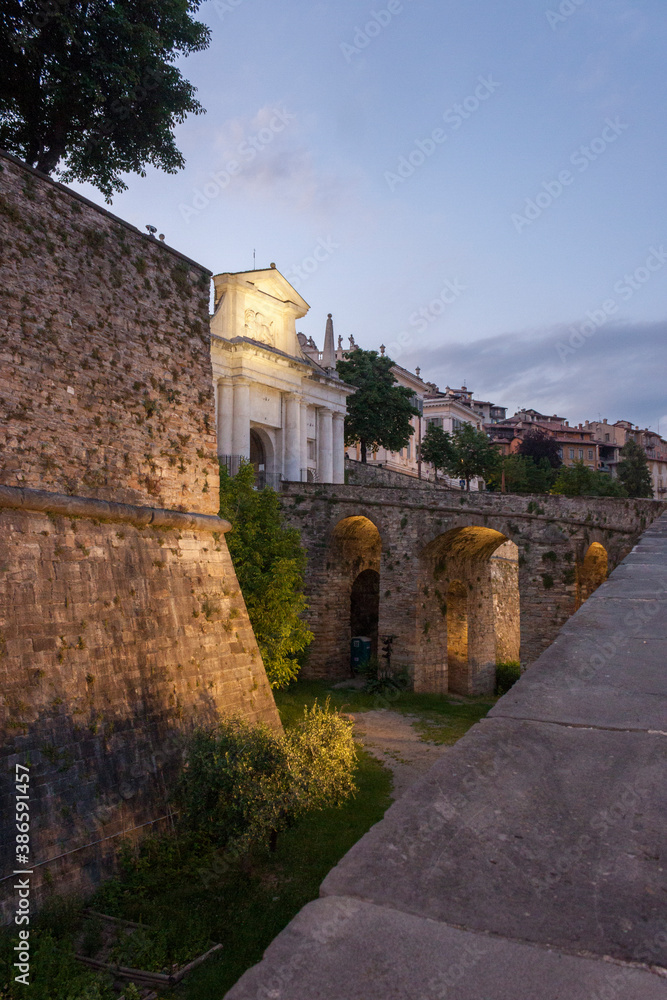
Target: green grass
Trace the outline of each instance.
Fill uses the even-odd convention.
[[[265,948],[306,903],[318,897],[320,884],[327,873],[365,832],[381,819],[390,802],[391,778],[389,771],[361,750],[357,778],[359,790],[356,798],[339,809],[329,809],[309,815],[281,836],[276,853],[255,859],[251,872],[234,871],[221,879],[214,898],[200,900],[198,905],[211,913],[211,936],[225,945],[223,952],[192,973],[175,995],[186,1000],[219,1000],[247,968],[259,961]],[[165,899],[166,906],[172,904],[172,899]]]
[[[160,994],[166,1000],[219,1000],[248,968],[259,961],[266,947],[306,903],[317,897],[323,877],[384,813],[391,801],[391,771],[360,749],[357,776],[358,794],[341,808],[311,813],[280,835],[275,853],[259,852],[239,863],[227,865],[219,852],[204,840],[172,837],[144,841],[139,857],[129,853],[121,876],[106,883],[92,900],[93,908],[155,928],[155,953],[186,958],[210,942],[223,943],[223,950],[195,971],[174,991]],[[403,692],[387,698],[358,691],[331,691],[324,682],[298,682],[284,692],[276,692],[276,701],[286,728],[302,719],[304,706],[330,697],[331,706],[347,713],[385,708],[420,717],[416,727],[422,738],[445,744],[453,743],[488,711],[493,702],[488,699],[454,699]],[[0,945],[0,998],[30,997],[34,1000],[76,1000],[108,995],[87,992],[92,974],[76,965],[69,968],[72,941],[82,921],[75,907],[67,921],[50,917],[36,938],[44,937],[44,954],[52,954],[54,938],[66,965],[58,971],[59,982],[75,974],[83,976],[78,993],[47,987],[43,994],[34,988],[3,994],[2,949]]]
[[[421,717],[414,725],[422,740],[445,745],[452,745],[465,734],[470,727],[484,718],[497,700],[488,696],[479,698],[448,697],[430,694],[418,694],[408,691],[377,695],[355,690],[331,690],[324,682],[300,681],[286,691],[276,691],[276,701],[285,725],[293,724],[303,711],[304,703],[312,704],[317,698],[322,704],[329,696],[332,707],[344,712],[352,713],[383,709]]]
[[[312,705],[317,698],[322,703],[329,697],[332,708],[345,712],[360,712],[381,709],[386,709],[411,714],[432,713],[437,716],[468,717],[471,725],[483,717],[495,703],[495,699],[489,696],[478,698],[451,697],[432,694],[418,694],[410,691],[390,693],[386,695],[370,694],[360,690],[334,690],[323,681],[299,681],[286,690],[273,692],[284,724],[293,725],[302,714],[304,705]]]

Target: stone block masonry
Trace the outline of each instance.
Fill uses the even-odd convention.
[[[180,515],[182,528],[171,512],[161,512],[147,525],[148,508],[131,508],[51,494],[0,488],[0,717],[2,772],[0,842],[9,849],[13,842],[10,776],[15,762],[31,762],[31,843],[37,883],[55,880],[60,891],[89,889],[109,867],[120,835],[164,826],[171,811],[170,792],[182,755],[182,735],[197,724],[213,723],[219,714],[234,713],[279,727],[277,712],[224,538],[228,523],[214,517]],[[89,516],[62,514],[69,507],[86,509]],[[14,867],[5,853],[0,877]],[[47,508],[46,512],[29,510],[36,505]],[[22,503],[22,510],[2,506]]]
[[[349,676],[352,609],[355,579],[369,567],[379,574],[378,633],[395,635],[392,663],[409,669],[416,690],[477,695],[493,692],[495,662],[520,659],[524,667],[535,661],[581,604],[629,552],[647,526],[667,508],[664,501],[577,497],[506,495],[381,486],[284,483],[281,500],[288,523],[299,528],[309,557],[306,579],[309,625],[315,635],[303,674],[316,678],[339,679]]]
[[[166,828],[174,821],[171,791],[182,757],[184,735],[195,726],[232,713],[280,729],[279,718],[225,540],[229,524],[217,517],[219,487],[208,333],[209,271],[51,180],[0,153],[0,733],[0,913],[6,921],[13,913],[14,828],[10,778],[16,763],[30,766],[32,902],[38,904],[47,885],[61,892],[86,892],[111,871],[119,840]]]
[[[31,487],[131,503],[216,513],[218,480],[208,326],[209,272],[196,263],[10,157],[0,154],[0,484]]]

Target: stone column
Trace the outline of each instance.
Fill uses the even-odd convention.
[[[300,410],[300,468],[304,477],[304,481],[307,481],[308,457],[308,437],[307,414],[308,406],[306,402],[302,400]]]
[[[283,430],[285,445],[285,478],[289,481],[299,482],[301,477],[301,399],[297,393],[286,393],[284,399],[284,417]]]
[[[234,457],[239,456],[249,459],[250,453],[250,380],[236,377],[233,382],[233,412],[231,453]],[[236,472],[236,468],[231,471]]]
[[[345,460],[344,427],[345,417],[343,413],[333,412],[333,482],[342,484],[345,480]]]
[[[230,378],[218,380],[217,387],[217,444],[219,456],[230,456],[232,452],[232,443],[233,411],[234,389]]]
[[[317,415],[318,457],[318,480],[323,483],[333,483],[333,413],[329,408],[318,408]]]

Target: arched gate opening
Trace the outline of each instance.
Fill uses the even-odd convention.
[[[419,601],[416,628],[416,659],[414,673],[414,690],[441,693],[451,692],[466,695],[489,694],[495,689],[495,663],[519,659],[520,615],[518,576],[518,550],[515,544],[499,531],[483,526],[469,526],[446,532],[427,545],[421,554]]]
[[[577,586],[576,607],[580,607],[607,578],[608,572],[608,553],[604,546],[594,541],[589,547],[582,562],[577,567]]]

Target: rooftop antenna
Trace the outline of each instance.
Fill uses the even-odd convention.
[[[253,249],[253,270],[257,269],[256,268],[256,251],[257,250]]]

